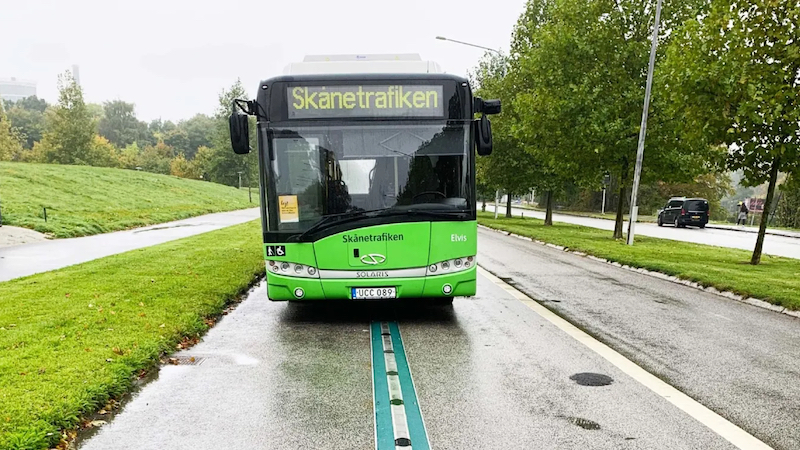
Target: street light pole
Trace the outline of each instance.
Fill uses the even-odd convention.
[[[630,205],[629,225],[627,237],[627,244],[632,246],[634,242],[635,226],[638,214],[637,196],[640,182],[647,123],[651,92],[652,83],[657,46],[662,0],[658,0],[656,9],[648,71],[643,111],[638,143],[636,163]]]
[[[498,189],[496,190],[495,201],[495,211],[494,218],[497,219],[498,217],[498,211],[499,207],[498,202],[499,204],[500,190]]]
[[[478,48],[493,52],[502,55],[502,53],[498,50],[482,46],[461,41],[451,39],[441,36],[436,36],[436,40],[448,41],[464,45]]]
[[[451,39],[441,36],[436,36],[437,40],[447,41],[459,44],[468,46],[482,49],[497,54],[502,60],[502,76],[505,77],[506,73],[506,64],[507,64],[505,56],[498,50],[491,48],[469,43],[457,40]]]
[[[606,192],[607,188],[604,186],[602,190],[602,199],[601,214],[604,215],[605,215],[606,194]]]

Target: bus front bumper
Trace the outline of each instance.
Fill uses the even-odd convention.
[[[300,300],[345,300],[352,299],[352,288],[389,287],[396,287],[396,298],[400,299],[409,298],[436,298],[462,296],[473,296],[476,292],[476,266],[460,272],[435,276],[403,278],[355,279],[335,279],[301,278],[267,273],[267,287],[269,299],[273,301]]]

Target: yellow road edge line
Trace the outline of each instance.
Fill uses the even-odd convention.
[[[626,374],[675,406],[738,448],[747,450],[772,449],[771,447],[721,416],[657,377],[622,355],[565,320],[504,281],[489,272],[482,267],[478,266],[478,272],[548,321],[577,341],[581,343],[618,368]]]

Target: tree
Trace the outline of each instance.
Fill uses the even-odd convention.
[[[98,123],[98,128],[99,134],[107,139],[115,146],[121,148],[133,143],[138,140],[139,130],[139,122],[136,118],[134,104],[125,102],[121,100],[116,100],[105,102],[103,106],[103,114]]]
[[[22,152],[22,148],[19,135],[17,133],[11,126],[11,124],[6,115],[1,101],[0,104],[0,161],[7,161],[12,159],[16,155]]]
[[[230,135],[228,118],[231,113],[233,100],[247,98],[247,92],[238,79],[230,88],[221,92],[219,96],[219,103],[214,118],[214,131],[212,139],[213,155],[210,156],[207,166],[208,173],[212,181],[232,186],[238,186],[238,171],[244,172],[243,182],[251,183],[258,180],[258,165],[257,152],[252,152],[247,155],[238,155],[233,152],[230,141]],[[257,133],[253,119],[251,121],[251,147],[254,147],[253,142]]]
[[[194,159],[192,162],[197,176],[205,181],[210,181],[210,173],[215,152],[212,148],[205,146],[198,147],[198,149]]]
[[[68,71],[59,76],[59,100],[52,113],[47,118],[42,143],[46,162],[65,164],[91,164],[89,151],[95,136],[95,124],[84,102],[81,88]]]
[[[105,167],[120,167],[120,160],[115,147],[109,140],[104,137],[99,135],[95,135],[87,153],[86,157],[92,166]]]
[[[162,138],[164,143],[175,149],[176,152],[185,154],[189,148],[189,140],[188,133],[179,126],[178,127],[162,134]],[[195,149],[192,154],[197,150]]]
[[[202,146],[208,146],[212,145],[212,139],[214,127],[214,120],[203,114],[198,114],[189,119],[181,122],[177,126],[185,131],[187,136],[187,146],[185,150],[185,154],[188,159],[194,158],[198,148]]]
[[[768,213],[773,201],[779,172],[796,174],[800,165],[800,105],[796,99],[800,83],[800,3],[769,0],[714,0],[697,18],[689,21],[680,29],[668,51],[667,74],[671,82],[669,90],[673,111],[685,127],[684,138],[712,144],[720,144],[728,148],[727,163],[731,170],[743,170],[746,183],[752,186],[768,181],[766,204]],[[769,215],[763,213],[751,264],[759,264]]]
[[[16,102],[9,102],[6,113],[12,127],[16,129],[23,140],[23,146],[27,149],[32,149],[34,142],[41,140],[43,131],[45,124],[45,111],[48,107],[46,101],[35,96],[31,96],[20,100]]]
[[[500,98],[503,102],[503,113],[492,117],[493,153],[487,157],[479,157],[477,171],[479,183],[485,188],[505,191],[507,196],[506,209],[506,217],[511,217],[511,202],[513,196],[527,193],[540,179],[535,169],[539,167],[539,164],[512,132],[513,120],[513,105],[510,99],[509,80],[506,76],[506,59],[501,55],[487,53],[481,60],[477,69],[472,75],[474,83],[477,87],[476,94],[485,98]]]
[[[604,173],[609,172],[618,183],[620,199],[624,199],[632,181],[642,109],[655,1],[621,0],[533,0],[516,26],[512,48],[515,53],[511,72],[517,72],[516,103],[521,119],[516,129],[519,137],[540,153],[540,159],[552,174],[583,187],[599,186]],[[707,146],[692,147],[681,143],[675,136],[676,122],[664,115],[658,99],[654,98],[648,132],[648,142],[645,166],[658,167],[658,171],[643,170],[643,182],[653,181],[657,178],[673,181],[691,180],[708,167]],[[691,14],[691,2],[683,2],[680,7],[666,8],[662,15],[663,33],[659,36],[662,42],[668,41],[671,30]],[[614,237],[622,238],[624,201],[619,201]]]
[[[196,167],[193,163],[193,161],[188,161],[182,152],[170,161],[170,174],[177,177],[196,179],[200,178],[200,173],[197,172]]]
[[[127,169],[135,169],[139,166],[141,155],[141,150],[137,143],[134,142],[119,151],[118,162],[119,160],[119,167]]]
[[[175,155],[174,149],[163,142],[159,142],[154,146],[148,146],[143,149],[138,160],[138,167],[140,167],[144,170],[149,172],[163,174],[170,174],[170,164]]]
[[[786,180],[780,187],[781,193],[777,208],[776,214],[779,226],[794,228],[800,228],[800,179],[794,177]]]

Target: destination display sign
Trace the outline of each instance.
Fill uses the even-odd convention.
[[[293,119],[341,118],[360,117],[364,118],[379,117],[440,117],[444,116],[443,95],[443,87],[434,85],[349,85],[345,86],[299,86],[287,88],[288,118]]]

